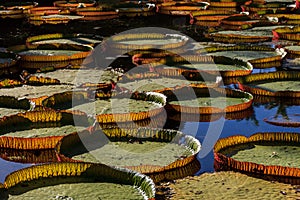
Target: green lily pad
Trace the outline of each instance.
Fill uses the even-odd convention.
[[[89,103],[82,104],[71,108],[73,109],[71,110],[79,110],[91,115],[107,114],[120,113],[136,113],[140,112],[149,111],[153,109],[159,108],[162,106],[152,102],[132,99],[126,98],[111,98],[113,99],[103,100],[97,99],[96,101]]]
[[[68,15],[61,15],[57,14],[55,15],[51,15],[41,16],[42,19],[63,19],[74,20],[83,18],[84,16]]]
[[[5,136],[15,137],[32,138],[39,137],[58,136],[62,136],[67,135],[74,132],[81,131],[86,127],[75,126],[71,125],[67,125],[59,127],[52,127],[49,125],[50,127],[48,128],[42,128],[26,130],[21,131],[17,131],[13,132],[5,133]],[[0,132],[1,134],[1,130]]]
[[[81,69],[77,70],[71,69],[59,69],[51,72],[41,73],[37,73],[36,75],[47,77],[60,80],[61,83],[73,84],[78,86],[84,83],[100,83],[98,82],[105,83],[110,83],[110,80],[116,80],[118,76],[122,75],[121,74],[113,71],[108,70],[90,69]]]
[[[0,108],[0,117],[11,115],[16,114],[20,112],[25,111],[20,109],[5,108]]]
[[[215,33],[224,34],[234,34],[248,36],[264,36],[273,37],[272,30],[277,29],[275,28],[287,27],[285,26],[267,26],[263,27],[253,27],[255,28],[239,31],[220,31]]]
[[[209,70],[227,71],[242,70],[250,70],[244,66],[238,65],[231,65],[219,64],[201,63],[196,63],[194,64],[185,64],[178,66],[173,66],[175,67],[170,66],[164,67],[164,69],[181,68],[189,70]]]
[[[40,55],[47,56],[64,55],[66,55],[70,56],[79,52],[80,51],[66,50],[27,50],[25,51],[19,52],[18,55],[29,55],[34,56],[32,55],[42,56]]]
[[[299,91],[300,89],[300,82],[296,81],[275,81],[273,82],[269,82],[253,84],[249,84],[249,86],[256,87],[271,91],[275,92],[280,91]]]
[[[52,95],[61,92],[67,91],[71,91],[73,87],[74,86],[68,85],[59,85],[31,86],[27,85],[22,87],[8,88],[2,88],[0,91],[0,96],[6,95],[9,94],[13,96],[13,97],[20,98],[24,97],[29,98],[35,98],[47,95]]]
[[[275,52],[253,51],[219,51],[221,52],[208,53],[208,55],[219,56],[224,56],[233,58],[240,59],[244,61],[250,61],[254,59],[257,59],[271,57],[277,56],[280,54],[278,54],[274,51]]]
[[[247,199],[255,199],[257,198],[265,200],[274,199],[278,200],[285,199],[297,199],[300,195],[296,193],[296,189],[292,186],[288,184],[267,181],[251,177],[243,174],[232,172],[219,172],[217,173],[206,173],[199,176],[189,177],[182,179],[178,180],[177,179],[175,183],[171,183],[168,187],[172,189],[173,194],[169,195],[171,199],[213,199],[217,200],[230,199],[234,200]]]
[[[214,82],[202,81],[188,81],[187,79],[181,78],[163,77],[159,77],[161,78],[143,79],[137,80],[133,82],[128,82],[122,81],[118,82],[118,84],[119,86],[127,88],[132,91],[148,91],[161,90],[170,87],[181,86],[185,85],[189,85],[193,83],[196,84],[214,84]]]
[[[86,162],[103,163],[114,166],[131,166],[148,165],[165,166],[177,160],[182,156],[186,157],[192,155],[191,151],[185,147],[174,143],[147,141],[140,142],[136,141],[137,142],[110,142],[102,147],[92,151],[78,155],[72,156],[72,159],[86,161]]]
[[[230,155],[230,157],[236,160],[244,162],[250,162],[271,166],[271,165],[291,167],[295,167],[299,168],[300,166],[299,158],[300,146],[288,145],[284,143],[280,144],[275,144],[267,145],[257,144],[253,143],[255,144],[249,144],[245,145],[242,149],[236,150],[236,152],[232,155]],[[225,152],[222,153],[226,154]]]
[[[224,108],[224,106],[230,106],[245,103],[251,101],[248,99],[244,98],[240,98],[222,97],[202,97],[191,100],[172,101],[169,102],[169,104],[184,106],[191,106],[208,107],[212,106],[215,107]]]
[[[48,44],[58,43],[65,44],[73,44],[82,45],[97,44],[101,43],[101,40],[93,39],[94,38],[80,37],[74,37],[76,38],[71,38],[53,39],[44,40],[33,42],[32,43],[33,45]]]
[[[142,200],[144,199],[142,195],[138,190],[133,187],[129,185],[123,185],[115,183],[107,183],[103,182],[99,183],[92,183],[85,182],[81,183],[75,183],[61,184],[43,187],[32,190],[22,194],[17,195],[9,194],[9,200],[27,199],[31,199],[33,197],[41,200],[60,199],[64,199],[68,200],[75,199],[123,199]],[[55,183],[57,178],[54,178],[54,180],[49,179],[48,181]],[[64,177],[59,179],[65,179]],[[35,184],[34,182],[30,184]]]
[[[155,39],[141,40],[143,39],[135,40],[131,40],[121,41],[118,43],[124,44],[128,44],[128,45],[132,44],[137,45],[149,45],[147,44],[154,45],[164,45],[172,43],[177,43],[182,41],[182,39],[177,39],[172,38],[168,39]]]

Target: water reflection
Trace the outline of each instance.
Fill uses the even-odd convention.
[[[240,135],[249,136],[255,133],[260,132],[295,132],[299,131],[298,128],[277,126],[271,125],[263,120],[271,116],[286,114],[295,114],[299,113],[300,106],[297,102],[285,101],[281,99],[270,98],[260,102],[258,98],[253,104],[253,111],[252,115],[246,116],[242,119],[231,120],[229,119],[225,119],[225,123],[220,138],[222,138],[234,135]],[[192,126],[193,131],[197,127],[197,132],[196,137],[202,143],[206,135],[209,126],[209,122],[186,122],[182,130],[184,133],[189,134]],[[213,153],[212,149],[207,156],[203,158],[199,158],[201,165],[201,169],[198,174],[205,172],[210,172],[214,171],[213,162]],[[297,103],[295,105],[290,103]],[[210,123],[215,123],[214,121]],[[208,148],[204,146],[203,148]]]
[[[296,99],[284,99],[264,97],[262,98],[255,98],[251,108],[242,112],[232,113],[224,115],[201,116],[199,120],[190,115],[182,115],[181,118],[176,115],[171,115],[170,119],[166,122],[165,128],[171,128],[180,130],[186,134],[191,135],[199,139],[203,146],[201,151],[205,152],[206,155],[201,157],[201,152],[198,157],[201,164],[201,170],[196,174],[200,174],[204,172],[214,172],[213,162],[214,160],[211,142],[215,142],[219,137],[213,134],[209,133],[209,128],[214,127],[218,127],[217,124],[225,120],[224,127],[220,130],[214,130],[221,132],[220,137],[221,138],[239,134],[245,136],[249,136],[257,132],[297,132],[299,128],[275,126],[264,121],[264,119],[271,116],[299,114],[300,106],[300,101]],[[0,158],[0,181],[3,182],[6,175],[12,171],[32,165],[33,164],[21,164],[27,162],[23,159],[19,160],[21,163],[11,162],[19,159],[10,159],[13,161],[8,161]],[[52,152],[51,160],[56,162],[55,154],[56,153]],[[44,155],[45,152],[39,153],[35,152],[31,154],[35,156],[40,155]],[[1,158],[7,158],[8,154],[1,153]],[[209,142],[204,143],[203,143],[206,136]],[[186,121],[181,121],[175,119],[183,119]],[[37,163],[36,159],[33,163]],[[42,160],[42,162],[46,162],[46,160]],[[39,157],[44,158],[45,156]]]

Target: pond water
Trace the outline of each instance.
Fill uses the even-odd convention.
[[[212,153],[213,144],[220,138],[238,134],[242,135],[249,136],[257,132],[299,132],[299,128],[292,128],[276,126],[264,122],[264,119],[277,115],[288,115],[299,114],[300,109],[300,105],[288,105],[281,101],[271,101],[264,103],[257,101],[252,104],[253,113],[245,118],[234,120],[226,119],[222,117],[215,121],[209,122],[179,122],[168,120],[164,128],[171,128],[180,130],[189,135],[195,136],[202,143],[202,149],[198,156],[201,165],[201,169],[197,174],[214,171],[213,164],[213,151]],[[155,16],[149,17],[117,19],[104,22],[86,23],[81,23],[78,25],[72,22],[68,25],[52,25],[35,27],[24,21],[12,21],[13,25],[9,26],[7,22],[1,22],[0,47],[5,47],[17,44],[23,44],[26,38],[31,35],[37,35],[43,33],[54,33],[58,30],[65,33],[74,33],[79,32],[95,34],[99,34],[105,36],[110,36],[110,35],[134,28],[148,26],[168,28],[179,31],[189,36],[198,41],[204,41],[203,36],[205,28],[201,27],[196,27],[187,24],[187,19],[183,17]],[[4,181],[5,176],[9,173],[26,166],[30,166],[33,164],[24,164],[12,162],[0,159],[0,182]],[[257,73],[276,71],[275,68],[261,70],[257,69],[252,72]]]

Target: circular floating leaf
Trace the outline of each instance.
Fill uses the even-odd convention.
[[[183,76],[188,77],[191,75],[189,74],[198,73],[200,77],[202,74],[207,73],[211,75],[220,75],[224,77],[242,76],[250,74],[253,68],[251,64],[237,59],[232,59],[228,57],[220,56],[203,56],[185,55],[184,57],[174,56],[168,58],[164,61],[162,66],[159,65],[155,67],[155,71],[165,76],[180,76],[185,75]]]
[[[50,34],[40,35],[29,37],[26,40],[26,46],[31,49],[41,48],[44,46],[48,47],[52,45],[54,47],[59,48],[59,46],[66,46],[66,44],[71,45],[69,46],[76,45],[86,45],[95,46],[101,43],[102,39],[102,37],[88,34],[66,34],[57,33],[53,34]],[[81,48],[79,47],[79,49],[83,49]]]
[[[53,2],[54,6],[59,7],[76,8],[87,7],[91,7],[95,6],[96,2],[91,0],[82,0],[78,1],[72,0],[70,1],[57,1]]]
[[[202,52],[210,56],[224,56],[242,60],[245,62],[250,62],[253,66],[253,68],[264,68],[277,67],[281,67],[282,62],[282,58],[286,55],[286,52],[282,49],[275,49],[270,47],[264,46],[257,46],[241,45],[238,45],[234,46],[224,46],[210,47],[206,47],[204,50],[206,51],[201,50],[197,51],[200,53]]]
[[[87,131],[71,134],[63,138],[56,148],[63,158],[65,156],[75,159],[84,160],[90,162],[101,162],[116,166],[131,166],[128,168],[147,174],[154,178],[155,182],[165,179],[169,180],[172,175],[172,171],[174,171],[173,176],[183,176],[179,173],[185,173],[179,169],[187,167],[189,174],[192,174],[199,170],[199,163],[194,163],[196,156],[200,149],[200,145],[199,141],[192,137],[177,131],[162,129],[140,128],[138,129],[106,129],[102,132],[97,130],[91,132]],[[88,145],[89,150],[88,152],[82,142],[90,141]],[[100,142],[91,142],[96,140]],[[171,174],[167,175],[169,170]],[[101,136],[101,143],[99,140]]]
[[[52,14],[54,15],[37,16],[33,16],[29,17],[29,23],[34,24],[32,25],[50,24],[58,24],[67,23],[71,21],[72,20],[78,20],[83,18],[83,16],[72,15],[60,14]]]
[[[298,34],[300,31],[300,26],[297,26],[293,27],[287,27],[277,28],[273,31],[276,32],[280,39],[290,40],[295,41],[299,41],[300,39],[299,34]]]
[[[206,2],[193,3],[179,2],[170,2],[172,3],[167,3],[159,5],[158,4],[157,12],[162,14],[173,15],[189,15],[191,11],[194,11],[205,10],[208,5]]]
[[[76,14],[80,16],[84,16],[85,17],[81,19],[87,21],[91,20],[93,21],[98,20],[104,20],[116,18],[118,17],[118,12],[114,11],[111,9],[107,9],[104,7],[86,7],[84,8],[77,8],[76,10]]]
[[[217,88],[192,87],[186,88],[188,87],[180,87],[182,88],[171,89],[171,92],[166,90],[161,92],[166,94],[168,101],[167,108],[173,109],[178,112],[184,113],[199,114],[209,114],[227,112],[234,112],[244,110],[250,107],[252,103],[253,99],[253,95],[238,90],[234,90]],[[190,89],[194,90],[196,98],[189,99]],[[174,96],[175,93],[178,96]],[[181,100],[177,100],[178,97]]]
[[[41,199],[60,198],[96,199],[100,197],[119,199],[150,199],[154,198],[155,192],[153,180],[139,173],[124,169],[117,168],[119,169],[100,164],[80,163],[57,163],[53,164],[47,164],[39,165],[19,170],[8,175],[5,180],[6,196],[4,192],[0,195],[3,197],[7,196],[7,199],[15,199],[26,198],[34,196]],[[28,187],[23,187],[25,183]]]
[[[64,9],[57,7],[34,7],[36,8],[32,8],[28,10],[29,17],[30,16],[42,16],[46,15],[63,14],[70,14],[70,11],[66,9]]]
[[[286,181],[290,181],[294,178],[299,178],[300,170],[298,160],[293,158],[296,154],[288,152],[290,151],[299,151],[299,133],[271,132],[269,133],[257,133],[247,138],[243,136],[232,136],[227,138],[219,139],[215,145],[214,150],[215,162],[215,166],[217,169],[226,168],[246,172],[250,172],[251,174],[255,174],[276,176],[279,178],[286,178]]]
[[[64,61],[68,61],[72,60],[83,59],[89,55],[92,49],[93,48],[88,46],[78,45],[72,44],[74,45],[67,45],[61,46],[63,45],[57,47],[50,45],[35,49],[28,49],[24,46],[23,45],[11,47],[10,49],[15,52],[21,57],[21,61],[40,62],[47,62]]]
[[[111,37],[112,45],[114,48],[121,49],[138,49],[142,50],[157,49],[172,49],[176,48],[181,47],[186,44],[187,40],[189,39],[185,36],[177,34],[172,34],[148,33],[141,33],[139,34],[123,34]]]
[[[242,174],[234,172],[218,172],[216,173],[206,173],[199,176],[187,177],[183,179],[177,180],[173,183],[167,186],[171,189],[172,193],[168,195],[167,193],[165,196],[171,199],[214,199],[218,200],[225,199],[254,199],[258,197],[265,200],[272,199],[280,199],[289,198],[294,199],[298,197],[297,190],[291,185],[276,182],[272,182],[259,179],[255,178]],[[165,188],[168,191],[166,187],[162,187],[163,192]]]
[[[272,96],[281,97],[291,97],[296,98],[300,97],[299,88],[299,82],[298,82],[300,74],[299,72],[277,71],[279,72],[273,72],[261,74],[254,74],[239,78],[240,82],[242,83],[245,90],[248,91],[253,94],[258,95]]]

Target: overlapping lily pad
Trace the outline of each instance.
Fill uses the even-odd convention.
[[[174,76],[174,77],[183,75],[186,77],[192,76],[190,75],[194,73],[199,73],[200,76],[202,72],[203,73],[207,73],[213,75],[220,75],[224,77],[242,76],[250,74],[253,68],[251,64],[237,59],[231,59],[230,57],[220,56],[203,56],[185,55],[184,57],[174,56],[166,60],[162,66],[156,66],[155,69],[157,72],[165,76]]]
[[[154,198],[155,194],[154,184],[152,180],[144,175],[128,170],[119,168],[115,168],[100,164],[80,163],[54,163],[34,166],[16,171],[7,176],[4,183],[5,190],[1,191],[1,195],[3,199],[11,199],[30,198],[33,196],[40,199],[91,199],[103,198],[116,199],[150,199]]]
[[[51,14],[53,15],[37,16],[33,16],[29,17],[29,21],[31,24],[39,26],[39,25],[46,24],[64,24],[68,23],[73,20],[78,20],[84,18],[83,16],[74,15],[60,14]]]
[[[20,65],[24,68],[33,68],[37,69],[49,66],[56,68],[60,68],[65,67],[69,65],[78,65],[82,64],[84,58],[88,56],[93,48],[90,46],[85,45],[81,45],[71,44],[73,45],[66,44],[62,44],[57,47],[52,45],[44,45],[44,47],[38,47],[34,49],[30,49],[23,45],[14,46],[9,48],[12,51],[16,53],[20,56]]]
[[[300,97],[299,94],[299,78],[300,74],[299,72],[279,71],[278,72],[274,72],[262,74],[254,74],[243,77],[239,79],[245,90],[248,91],[253,94],[258,95],[270,96],[281,97],[292,97],[296,98]]]
[[[139,50],[160,49],[167,49],[169,50],[184,46],[188,40],[186,36],[177,34],[173,34],[151,33],[143,33],[137,34],[139,33],[136,34],[122,34],[111,37],[112,45],[114,48],[119,49],[127,49],[134,50],[141,49]]]
[[[43,7],[38,7],[32,8],[28,10],[28,15],[31,16],[41,16],[45,15],[62,14],[70,14],[70,11],[66,9],[63,9],[59,7],[45,7],[41,6]]]
[[[76,48],[76,45],[86,45],[95,46],[101,43],[102,39],[102,37],[101,36],[85,34],[68,34],[56,33],[54,34],[49,34],[33,36],[26,39],[26,46],[31,49],[39,48],[54,47],[59,48],[60,46],[62,47],[70,45],[70,46],[75,45],[74,48]],[[81,49],[80,46],[79,49]]]
[[[18,99],[14,97],[8,96],[0,96],[0,106],[1,104],[0,113],[0,117],[16,114],[21,111],[25,111],[30,109],[31,105],[29,100],[25,98],[21,99]]]
[[[55,1],[53,2],[54,6],[58,7],[75,8],[87,7],[91,7],[95,6],[96,2],[91,0],[83,0],[77,1],[73,0],[67,1],[61,0],[63,1]]]
[[[276,49],[266,46],[261,46],[237,45],[235,46],[225,46],[211,47],[207,47],[198,51],[199,53],[203,52],[205,54],[212,56],[223,56],[230,57],[243,60],[244,62],[249,61],[253,66],[253,68],[264,68],[277,67],[281,67],[282,61],[282,60],[286,54],[286,52],[282,49]]]
[[[24,18],[25,16],[25,14],[24,14],[22,9],[14,9],[16,10],[8,9],[0,9],[0,18],[5,19],[7,18],[16,19]]]
[[[169,2],[163,3],[159,5],[158,6],[156,11],[159,13],[163,14],[174,15],[189,15],[191,11],[194,11],[205,10],[209,4],[206,3],[208,2],[202,2],[188,3],[181,1],[183,2]]]
[[[299,34],[298,34],[300,30],[300,26],[297,26],[293,27],[287,27],[277,28],[273,31],[276,32],[280,39],[290,40],[295,41],[299,41],[300,39]]]
[[[184,113],[199,114],[209,114],[227,112],[234,112],[244,110],[250,107],[252,103],[253,97],[251,94],[236,90],[225,89],[219,88],[192,87],[187,87],[183,87],[161,91],[163,93],[168,97],[168,102],[167,106],[171,109],[173,109],[178,112]]]
[[[76,10],[76,14],[80,16],[84,16],[85,17],[80,20],[89,21],[95,21],[113,19],[119,17],[118,12],[115,11],[111,9],[103,7],[99,6],[101,7],[93,7],[77,8]]]
[[[177,131],[162,129],[141,128],[137,129],[105,129],[102,131],[95,129],[91,132],[87,131],[71,134],[63,138],[57,147],[57,151],[61,154],[62,158],[65,156],[78,160],[82,160],[90,162],[100,162],[115,166],[125,166],[148,175],[156,182],[166,179],[170,180],[171,178],[182,177],[182,174],[192,174],[199,170],[199,164],[196,160],[196,156],[200,149],[200,145],[199,141],[192,137]],[[185,167],[187,171],[183,171]]]
[[[47,145],[47,137],[56,136],[60,136],[64,135],[81,130],[90,125],[86,114],[81,112],[59,111],[48,109],[45,110],[29,111],[20,113],[0,118],[1,135],[19,138],[28,138],[45,137],[43,143],[37,144],[33,141],[24,142],[24,144],[18,144],[20,150],[22,145],[25,149],[30,149],[31,142],[34,144],[32,149],[38,149],[40,145],[40,147]],[[77,120],[81,121],[74,125],[74,120]],[[61,137],[55,137],[56,141]],[[51,141],[51,138],[48,140]],[[24,147],[29,146],[26,148]],[[10,139],[13,140],[13,138]]]

